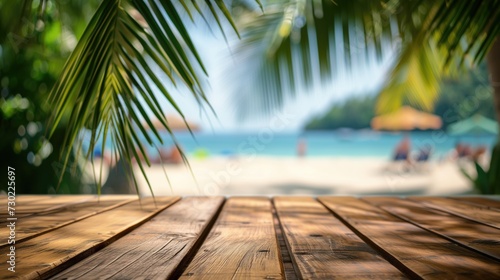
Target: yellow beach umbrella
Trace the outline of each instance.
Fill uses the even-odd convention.
[[[371,127],[375,130],[392,130],[396,131],[405,130],[422,129],[420,130],[434,129],[438,129],[442,127],[442,121],[440,117],[436,115],[431,114],[416,110],[413,107],[405,106],[395,112],[379,116],[372,119],[371,123]]]

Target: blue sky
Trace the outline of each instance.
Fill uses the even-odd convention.
[[[237,117],[237,105],[227,85],[227,74],[231,67],[238,67],[237,63],[231,57],[231,50],[237,42],[237,39],[229,39],[229,44],[225,42],[221,36],[204,30],[193,32],[192,37],[209,74],[208,81],[209,86],[206,91],[209,101],[217,114],[217,118],[208,108],[202,111],[194,98],[187,94],[174,90],[172,95],[188,119],[201,125],[204,132],[246,132],[257,131],[268,123],[277,114],[284,113],[293,116],[293,121],[287,124],[284,131],[299,131],[309,119],[328,110],[333,103],[344,100],[350,96],[374,93],[375,88],[379,87],[390,63],[390,58],[379,64],[373,62],[368,64],[354,66],[352,74],[348,74],[340,62],[339,69],[339,75],[330,85],[324,86],[318,85],[301,93],[295,98],[289,98],[283,107],[268,115],[258,114],[250,115],[242,120]],[[170,113],[174,112],[173,108],[168,105],[166,111]]]

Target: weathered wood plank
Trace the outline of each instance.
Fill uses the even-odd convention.
[[[62,197],[60,196],[55,196],[57,195],[52,196],[44,195],[29,195],[19,194],[15,196],[16,203],[17,202],[22,203],[26,203],[38,201],[42,199],[45,199],[49,197]],[[7,200],[8,202],[8,196],[4,194],[0,195],[0,203],[5,203]],[[70,196],[72,197],[66,196],[64,197],[69,198],[74,197],[72,198],[74,201],[75,197],[76,196]],[[90,196],[85,196],[88,197]]]
[[[458,200],[465,203],[469,203],[478,206],[482,206],[492,210],[500,211],[500,200],[498,200],[482,197],[448,197],[451,199]]]
[[[35,195],[17,194],[16,197],[16,201],[23,204],[29,204],[33,202],[41,202],[46,204],[50,204],[52,200],[53,201],[58,201],[58,203],[65,201],[68,202],[85,199],[89,199],[95,197],[95,195]],[[0,195],[0,202],[7,201],[7,195]]]
[[[28,216],[18,218],[16,232],[16,243],[19,243],[25,240],[63,226],[89,217],[105,211],[110,210],[124,204],[137,200],[137,198],[131,199],[125,199],[118,196],[104,196],[100,198],[95,198],[76,203],[68,204],[69,203],[56,207],[52,207],[38,213],[34,213]],[[0,230],[0,236],[7,236],[9,231],[8,227],[2,227]],[[7,245],[6,240],[0,243],[0,248]]]
[[[48,213],[59,209],[97,199],[100,197],[96,195],[46,195],[48,196],[40,195],[20,195],[16,200],[15,213],[15,217],[22,218],[37,214]],[[106,199],[117,198],[130,199],[138,197],[135,195],[108,195]],[[0,226],[6,225],[6,218],[10,217],[7,212],[2,211],[0,214]]]
[[[205,230],[209,231],[208,225],[215,220],[215,216],[223,201],[223,197],[190,197],[184,199],[163,211],[152,219],[110,245],[55,276],[53,279],[165,279],[172,276],[173,272],[181,262],[192,250],[199,237]]]
[[[337,219],[321,204],[312,198],[308,197],[278,197],[273,200],[276,210],[295,264],[302,279],[341,279],[345,278],[358,279],[385,279],[406,278],[402,273],[383,258],[341,222]]]
[[[467,219],[481,223],[500,229],[500,212],[489,209],[485,207],[473,205],[461,202],[457,200],[453,200],[445,198],[439,197],[409,197],[408,199],[422,203],[429,207],[456,215]]]
[[[412,224],[397,218],[381,209],[353,197],[321,197],[320,201],[333,211],[367,242],[373,246],[395,265],[409,275],[416,278],[435,279],[498,279],[500,275],[500,263],[480,254],[462,247]]]
[[[91,195],[27,195],[20,195],[16,197],[15,202],[16,216],[22,217],[42,211],[50,210],[54,208],[67,206],[75,203],[79,203],[90,200],[95,198],[97,196]],[[5,201],[1,202],[3,206],[7,204],[7,200],[5,197]],[[6,214],[3,211],[2,214]]]
[[[84,202],[92,199],[95,196],[89,195],[72,195],[54,195],[50,196],[38,195],[21,195],[17,197],[16,196],[14,210],[15,208],[15,218],[21,218],[26,217],[35,214],[47,211],[51,211],[60,207],[64,207],[75,204]],[[7,220],[10,216],[5,210],[0,213],[0,227],[4,227],[8,223]],[[0,201],[1,205],[7,206],[7,201],[4,203]]]
[[[57,273],[78,261],[100,249],[122,236],[179,199],[178,197],[160,197],[156,199],[158,207],[154,205],[152,198],[142,198],[142,208],[138,200],[124,205],[114,209],[82,220],[28,240],[16,246],[16,275],[26,279],[32,279],[40,277],[45,278]],[[0,279],[11,278],[11,274],[0,275]]]
[[[392,197],[367,197],[362,199],[380,207],[398,217],[415,224],[427,230],[442,236],[465,247],[475,250],[499,261],[500,261],[500,230],[485,225],[479,224],[463,218],[440,211],[433,210],[413,201]]]
[[[278,246],[274,229],[271,203],[268,198],[234,197],[227,200],[219,217],[204,243],[180,278],[183,279],[283,279],[283,274],[279,257]]]

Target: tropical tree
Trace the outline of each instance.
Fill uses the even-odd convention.
[[[81,34],[98,3],[92,0],[76,0],[72,1],[60,1],[57,7],[50,2],[42,10],[38,10],[38,4],[25,2],[23,6],[21,1],[0,1],[0,75],[1,85],[0,108],[0,154],[3,159],[1,165],[3,170],[9,166],[15,169],[17,174],[25,176],[16,176],[17,193],[41,193],[54,192],[59,185],[58,193],[81,193],[80,169],[65,169],[59,161],[62,151],[58,148],[62,145],[67,129],[64,121],[58,126],[50,139],[45,132],[47,128],[47,120],[54,111],[47,101],[48,94],[60,73],[65,61],[74,47],[76,40]],[[74,155],[70,155],[70,161],[75,161]],[[25,13],[32,9],[34,13]],[[65,11],[62,15],[59,10]]]
[[[254,19],[239,28],[242,38],[236,53],[240,55],[243,64],[254,68],[253,80],[246,75],[245,80],[239,83],[239,93],[244,95],[245,104],[252,99],[255,108],[277,107],[281,105],[286,94],[299,92],[316,81],[329,82],[345,69],[354,71],[359,62],[379,61],[389,56],[393,56],[393,64],[378,95],[376,111],[382,113],[397,109],[406,101],[427,111],[432,109],[440,91],[440,83],[443,77],[456,75],[467,65],[476,65],[487,59],[494,103],[497,118],[500,122],[500,23],[500,1],[494,0],[489,1],[477,0],[470,1],[450,0],[382,0],[378,1],[348,0],[328,1],[278,0],[265,2],[264,13],[257,13]],[[500,143],[494,147],[489,172],[478,172],[484,178],[480,180],[486,186],[480,189],[500,193]]]
[[[500,120],[500,75],[499,64],[500,0],[381,0],[375,1],[353,0],[268,0],[259,5],[260,1],[186,0],[173,1],[159,0],[107,0],[100,3],[64,67],[50,94],[54,114],[50,120],[51,134],[62,120],[67,119],[67,132],[63,148],[65,166],[73,154],[92,159],[92,152],[100,138],[104,151],[109,140],[117,148],[122,160],[131,165],[132,158],[147,158],[142,138],[151,146],[156,138],[161,144],[162,140],[157,130],[146,131],[141,123],[151,124],[151,116],[145,111],[146,107],[160,120],[173,137],[156,91],[184,117],[183,113],[164,84],[169,83],[186,89],[203,106],[208,104],[200,77],[207,73],[189,34],[186,19],[194,21],[205,20],[223,30],[225,25],[231,25],[236,34],[239,29],[242,37],[235,55],[248,60],[236,73],[243,71],[245,79],[238,79],[239,98],[249,107],[274,109],[282,104],[286,94],[293,94],[313,84],[316,79],[325,82],[331,81],[339,71],[339,64],[352,71],[361,61],[379,61],[390,55],[395,56],[393,66],[378,97],[377,112],[393,110],[407,100],[426,109],[431,109],[439,91],[439,82],[443,76],[455,74],[466,63],[477,64],[487,57],[494,88],[495,109]],[[27,1],[25,7],[31,7],[38,2],[38,12],[43,12],[46,3],[66,2],[62,0]],[[88,153],[82,154],[82,131],[88,131]],[[230,8],[239,4],[238,20],[233,23]],[[499,185],[497,175],[492,175],[488,183]],[[500,154],[500,148],[497,144],[493,155]],[[143,165],[139,162],[139,166],[144,173]],[[500,174],[499,170],[489,173]]]
[[[133,158],[144,158],[150,165],[145,145],[164,142],[158,131],[152,123],[152,118],[157,118],[174,138],[165,115],[163,102],[170,103],[184,119],[184,114],[173,99],[166,83],[185,89],[202,105],[207,104],[201,77],[207,73],[188,32],[187,22],[204,20],[216,23],[220,26],[227,23],[234,26],[228,9],[224,1],[174,1],[122,0],[106,0],[99,3],[68,58],[50,92],[43,97],[50,106],[51,114],[45,135],[51,137],[63,124],[66,132],[61,146],[57,147],[62,155],[60,170],[77,169],[79,158],[93,159],[93,152],[98,142],[104,152],[110,144],[118,149],[113,155],[119,166],[131,166]],[[70,16],[68,7],[72,1],[58,0],[2,1],[2,45],[14,38],[28,38],[34,33],[42,33],[46,24],[52,24],[47,20],[47,10],[60,11],[59,16]],[[137,181],[133,172],[125,172],[131,182]],[[143,162],[137,160],[138,165],[144,174]],[[144,128],[144,122],[150,126],[149,131]],[[101,177],[97,178],[99,193]],[[147,113],[144,103],[152,114]],[[29,26],[35,26],[34,31],[30,30]],[[160,98],[155,92],[162,93]],[[28,46],[15,45],[20,48]]]

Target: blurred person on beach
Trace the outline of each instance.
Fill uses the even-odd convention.
[[[385,171],[400,172],[405,172],[409,171],[412,167],[412,163],[410,158],[411,142],[409,136],[405,135],[403,139],[396,145],[392,159],[391,164],[385,167]]]
[[[404,161],[409,162],[409,155],[411,148],[411,143],[410,138],[406,135],[396,147],[395,149],[395,153],[393,159],[395,161]]]
[[[307,144],[305,139],[304,138],[300,138],[298,141],[297,146],[297,154],[299,158],[305,157],[307,150]]]
[[[456,161],[460,163],[473,162],[477,162],[483,165],[487,165],[489,158],[488,148],[484,145],[480,145],[475,148],[468,144],[457,142],[453,151],[448,155],[447,159],[451,161]]]
[[[169,150],[163,149],[163,148],[159,150],[159,156],[158,160],[155,161],[155,163],[161,163],[166,164],[164,163],[173,164],[178,164],[182,163],[182,157],[181,152],[177,146],[172,146]]]
[[[419,151],[415,158],[415,161],[418,162],[426,162],[430,159],[431,151],[432,153],[432,148],[429,146],[423,146],[425,147],[420,147]]]
[[[415,157],[414,159],[413,166],[416,171],[426,172],[430,171],[429,163],[432,152],[432,148],[429,144],[424,146],[420,147],[418,153]]]
[[[462,143],[461,142],[457,142],[455,146],[455,149],[450,156],[452,160],[463,160],[478,161],[486,155],[488,150],[486,146],[482,145],[475,148],[471,147],[471,145]]]
[[[455,156],[454,154],[455,159],[459,159],[466,158],[470,157],[472,154],[472,150],[470,146],[466,144],[460,143],[462,142],[457,142],[455,146]]]
[[[182,158],[181,151],[176,146],[172,146],[170,149],[160,148],[158,151],[158,155],[156,156],[152,156],[147,153],[145,150],[146,156],[150,161],[153,164],[178,164],[182,163]],[[138,158],[141,162],[146,162],[146,159],[140,149],[138,148],[136,151]],[[138,159],[134,156],[132,160],[132,162],[136,163]]]
[[[482,145],[480,146],[479,146],[475,149],[472,152],[470,157],[472,161],[477,162],[481,162],[486,161],[487,163],[487,160],[483,159],[486,157],[487,153],[488,150],[486,146]]]

